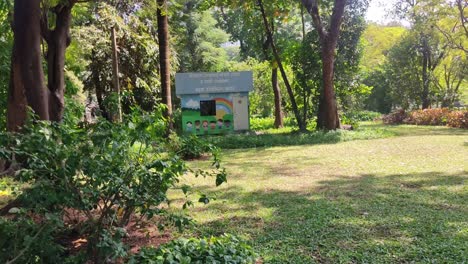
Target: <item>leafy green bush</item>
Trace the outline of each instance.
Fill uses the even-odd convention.
[[[342,114],[340,119],[341,123],[341,125],[351,125],[353,129],[357,129],[359,126],[359,120],[356,119],[352,116],[347,116],[346,114]]]
[[[140,253],[132,258],[128,264],[160,263],[161,264],[177,263],[184,264],[227,263],[231,264],[244,263],[255,263],[257,256],[249,245],[237,237],[230,235],[224,235],[220,237],[216,237],[197,239],[179,239],[163,245],[158,248],[143,248]]]
[[[63,263],[62,255],[65,249],[55,242],[54,238],[57,228],[57,222],[48,220],[41,223],[34,222],[31,218],[26,216],[24,212],[17,211],[13,220],[4,219],[0,218],[0,259],[1,263],[10,263],[9,260],[13,263]]]
[[[174,133],[171,138],[170,146],[173,150],[176,153],[185,160],[190,159],[196,159],[207,153],[217,153],[218,149],[210,143],[195,135],[185,135],[178,138]]]
[[[250,118],[250,129],[255,131],[271,129],[274,128],[274,123],[275,119],[271,117],[266,117],[268,118]],[[296,125],[293,119],[288,117],[283,118],[284,126],[288,127],[292,127],[296,126]]]
[[[371,121],[379,119],[382,117],[382,114],[378,112],[376,112],[364,110],[365,111],[350,111],[343,114],[342,116],[346,116],[349,119],[359,121]]]
[[[155,215],[167,215],[160,205],[168,201],[166,194],[169,189],[177,186],[180,177],[189,169],[177,154],[163,149],[166,124],[158,111],[150,115],[136,111],[122,124],[113,124],[101,119],[94,125],[83,128],[74,127],[70,125],[42,122],[32,122],[26,125],[20,134],[0,133],[0,159],[12,160],[12,156],[22,167],[17,173],[17,179],[30,185],[17,197],[21,210],[28,213],[24,215],[40,226],[47,226],[48,231],[53,233],[52,237],[57,237],[71,229],[77,230],[88,239],[88,257],[96,263],[100,263],[126,256],[127,252],[121,240],[125,233],[124,229],[133,213],[138,213],[143,217],[151,218]],[[219,160],[215,159],[215,170],[206,172],[202,171],[195,171],[195,175],[216,176],[217,186],[226,180],[224,169],[220,171]],[[19,248],[23,248],[32,255],[34,247],[25,247],[22,242],[31,232],[25,232],[10,242]],[[0,261],[5,262],[17,256],[6,253]],[[48,247],[54,248],[59,246],[55,240],[49,242]],[[65,226],[63,219],[76,217]],[[8,234],[0,233],[0,237],[8,237]],[[187,221],[175,221],[177,225]]]

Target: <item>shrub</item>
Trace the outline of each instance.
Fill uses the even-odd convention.
[[[250,118],[250,129],[255,131],[271,129],[274,128],[274,123],[275,119],[272,117],[267,117],[265,118]],[[294,119],[293,118],[285,117],[283,120],[285,128],[286,127],[292,127],[297,126]]]
[[[447,117],[450,112],[450,110],[446,108],[435,108],[433,109],[416,110],[411,112],[410,112],[407,117],[404,121],[404,123],[408,124],[421,125],[437,125],[439,126],[446,125],[447,121]]]
[[[442,126],[445,125],[456,128],[468,128],[468,111],[466,110],[451,111],[446,108],[435,108],[433,109],[416,110],[408,113],[401,109],[395,111],[388,115],[383,116],[382,120],[386,124],[399,124],[428,125]]]
[[[179,137],[174,134],[171,137],[170,148],[181,157],[186,160],[189,159],[196,159],[207,153],[217,153],[218,149],[212,144],[195,135],[191,135],[187,136],[186,135]]]
[[[101,119],[93,127],[77,128],[69,125],[43,122],[28,123],[20,134],[0,133],[0,159],[9,159],[15,157],[22,167],[17,173],[18,180],[30,184],[18,197],[21,211],[26,212],[25,217],[40,226],[46,226],[52,237],[57,237],[72,229],[77,230],[88,239],[88,257],[96,263],[100,263],[126,256],[126,249],[121,240],[125,233],[125,228],[133,213],[138,213],[143,217],[151,218],[155,215],[167,215],[160,205],[168,201],[166,194],[170,188],[176,187],[180,177],[188,170],[185,164],[175,153],[162,149],[166,126],[159,111],[149,115],[136,111],[122,124],[113,124]],[[35,244],[41,242],[25,231],[11,241],[17,248],[25,248],[28,254],[33,254],[34,247],[26,247],[22,241],[31,241]],[[195,171],[195,175],[216,176],[216,185],[222,184],[226,179],[224,170],[220,171],[219,160],[215,159],[216,170],[210,171]],[[5,262],[16,257],[14,251],[8,251],[6,255],[0,255],[0,262]],[[46,247],[55,248],[59,245],[55,241],[42,243]],[[0,237],[10,237],[4,231],[9,229],[2,226],[0,230]],[[68,221],[66,226],[63,219],[75,217],[75,221]],[[177,225],[187,223],[174,218]],[[20,218],[14,218],[12,223],[19,223]],[[182,188],[185,193],[187,188]]]
[[[447,115],[447,124],[449,127],[460,128],[468,129],[468,111],[466,110],[462,111],[453,111]]]
[[[343,116],[345,116],[349,119],[357,121],[371,121],[379,119],[382,117],[382,114],[378,112],[376,112],[364,110],[365,111],[350,111],[343,114]]]
[[[187,263],[197,264],[212,263],[227,263],[231,264],[242,263],[255,263],[257,256],[249,245],[237,237],[230,235],[224,235],[220,237],[216,237],[197,239],[179,239],[163,245],[158,248],[143,248],[140,253],[132,258],[128,264],[161,263],[159,264],[178,263],[184,264]]]
[[[390,125],[397,124],[402,124],[403,122],[407,117],[407,113],[402,109],[397,109],[389,114],[382,117],[382,120],[384,124],[392,124]]]

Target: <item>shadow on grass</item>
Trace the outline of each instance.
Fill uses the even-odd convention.
[[[242,233],[251,237],[254,247],[260,252],[266,263],[407,263],[411,262],[444,263],[463,263],[468,255],[468,195],[466,187],[467,172],[451,175],[435,172],[418,174],[378,176],[374,175],[362,175],[358,177],[347,177],[321,182],[315,188],[298,192],[287,192],[274,189],[249,193],[239,188],[231,188],[218,196],[219,201],[197,211],[201,214],[211,211],[219,214],[219,218],[204,223],[198,226],[195,232],[199,235],[216,235],[226,232],[236,234]],[[261,217],[260,210],[269,210],[270,215]],[[206,188],[205,192],[212,192],[211,188]]]

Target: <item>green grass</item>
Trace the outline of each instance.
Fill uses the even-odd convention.
[[[207,140],[223,149],[258,148],[280,146],[292,146],[318,144],[328,144],[356,140],[364,140],[391,137],[396,135],[396,133],[381,125],[370,126],[368,127],[365,126],[355,131],[351,131],[341,130],[329,132],[319,131],[315,131],[304,133],[294,132],[291,127],[274,130],[275,129],[270,129],[254,133],[236,134],[220,136],[207,137]]]
[[[306,141],[288,134],[282,135],[296,141],[296,146],[269,147],[227,150],[223,151],[223,159],[229,175],[227,184],[215,189],[212,179],[197,179],[187,178],[184,183],[191,184],[217,199],[207,205],[198,205],[190,212],[198,224],[183,234],[199,236],[217,235],[225,232],[247,236],[254,247],[261,255],[265,263],[462,263],[468,260],[468,136],[468,131],[439,127],[396,126],[388,127],[373,123],[364,123],[359,131],[331,136],[332,141],[327,143],[323,140],[311,141],[322,144],[308,145]],[[382,138],[363,137],[358,133],[369,130],[381,130]],[[199,167],[207,167],[207,161],[191,163]],[[182,198],[178,193],[172,193],[174,199]]]

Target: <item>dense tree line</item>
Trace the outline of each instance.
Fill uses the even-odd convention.
[[[365,108],[386,113],[397,107],[408,108],[449,107],[461,104],[466,87],[467,41],[466,3],[462,1],[398,1],[394,11],[397,16],[410,22],[410,27],[367,25],[363,19],[369,2],[363,0],[347,1],[251,1],[243,2],[226,0],[124,1],[16,1],[10,0],[1,2],[1,72],[0,87],[2,126],[14,131],[24,122],[28,106],[43,120],[62,121],[67,102],[83,107],[95,101],[102,116],[111,119],[117,102],[121,102],[123,111],[127,112],[136,105],[150,112],[158,103],[167,105],[167,117],[177,106],[177,100],[173,95],[174,85],[171,81],[175,72],[206,71],[254,70],[255,90],[252,95],[252,114],[259,116],[275,116],[275,127],[283,126],[283,116],[293,116],[300,130],[306,130],[309,123],[317,123],[318,128],[335,129],[340,127],[339,112]],[[111,30],[116,32],[118,74],[113,74]],[[116,79],[122,91],[120,100],[114,95]]]

